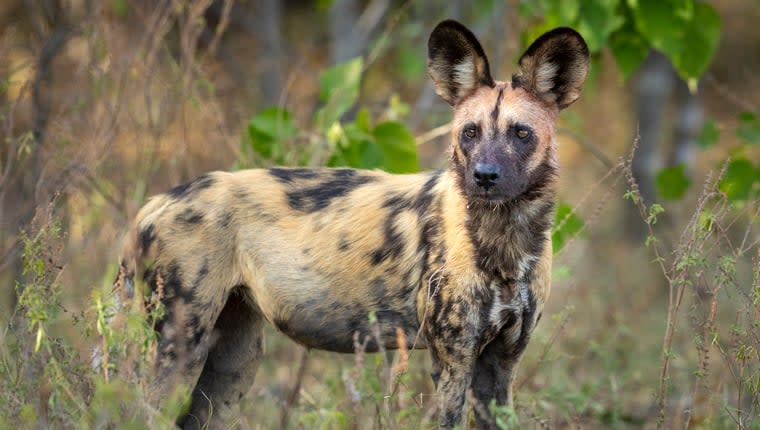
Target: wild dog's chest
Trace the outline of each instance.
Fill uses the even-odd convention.
[[[481,305],[481,345],[489,344],[498,334],[503,333],[506,337],[507,344],[511,344],[517,341],[521,334],[522,320],[534,312],[536,303],[528,281],[524,279],[519,281],[513,280],[496,280],[488,283],[488,294],[484,295],[484,299]]]

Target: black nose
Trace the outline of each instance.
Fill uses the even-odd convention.
[[[485,164],[479,163],[475,165],[473,174],[476,182],[478,186],[482,187],[487,189],[495,185],[496,181],[500,175],[500,169],[497,165],[491,164]]]

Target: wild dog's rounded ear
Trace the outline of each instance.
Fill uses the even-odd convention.
[[[495,84],[490,74],[488,60],[477,38],[464,25],[452,20],[447,20],[438,24],[431,34],[428,43],[428,72],[435,85],[435,92],[450,104],[455,105],[482,85],[493,87]]]
[[[532,92],[546,102],[556,104],[559,109],[563,109],[573,103],[579,97],[581,89],[588,73],[589,61],[589,52],[585,41],[579,33],[572,29],[563,27],[552,30],[544,34],[534,41],[520,59],[519,64],[522,73],[514,78],[513,85],[521,86],[527,90]]]

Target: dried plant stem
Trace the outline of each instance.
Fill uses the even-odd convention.
[[[281,407],[280,420],[280,428],[284,430],[287,428],[290,413],[297,401],[305,374],[308,362],[308,349],[303,348],[301,355],[297,375],[294,384],[289,393],[287,400]]]

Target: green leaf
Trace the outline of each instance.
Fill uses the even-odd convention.
[[[705,121],[705,122],[699,136],[697,138],[697,142],[700,147],[704,149],[714,146],[717,141],[719,137],[720,132],[715,121],[709,119]]]
[[[292,116],[287,110],[275,107],[264,110],[249,120],[248,127],[248,135],[251,148],[263,157],[270,160],[275,154],[276,148],[284,140],[294,138],[298,133],[298,129],[294,123]]]
[[[656,48],[671,58],[679,53],[681,48],[680,44],[681,40],[680,30],[683,23],[683,19],[677,16],[672,0],[628,0],[628,5],[633,13],[634,21],[639,33],[647,38],[652,46]]]
[[[760,169],[755,168],[751,162],[745,158],[740,158],[732,160],[727,168],[726,172],[719,185],[719,189],[726,194],[730,201],[739,201],[748,200],[752,193],[755,184],[760,184]]]
[[[367,108],[365,107],[360,109],[357,114],[355,121],[356,126],[361,130],[367,133],[369,133],[372,127],[372,121],[371,117]]]
[[[382,167],[389,172],[398,173],[407,173],[419,171],[416,143],[414,137],[405,126],[401,123],[393,121],[386,121],[376,125],[372,133],[381,152],[383,160]]]
[[[554,254],[558,253],[571,238],[580,232],[584,225],[583,220],[575,213],[573,213],[572,209],[568,204],[560,203],[557,208],[555,216],[555,221],[552,236],[552,246]]]
[[[717,49],[720,37],[721,23],[718,13],[712,6],[706,3],[699,2],[694,4],[693,15],[691,19],[687,21],[683,29],[681,49],[678,56],[673,59],[674,66],[681,76],[686,79],[695,79],[700,77],[710,64]]]
[[[648,40],[654,48],[658,49],[669,58],[680,75],[688,81],[694,82],[706,69],[710,63],[717,49],[721,28],[720,17],[712,6],[704,2],[695,3],[691,0],[628,0],[628,5],[632,11],[638,32]]]
[[[342,151],[342,156],[345,161],[345,165],[356,168],[370,169],[383,167],[383,157],[375,138],[369,131],[365,131],[354,123],[346,124],[345,132],[348,139],[347,146]]]
[[[425,57],[416,48],[412,48],[409,44],[404,44],[398,47],[398,58],[399,72],[404,79],[410,81],[420,79],[425,74],[426,68]]]
[[[610,48],[624,79],[628,79],[641,65],[646,58],[649,52],[649,46],[646,40],[629,24],[620,29],[611,35],[609,41]]]
[[[550,21],[555,22],[560,25],[569,25],[575,21],[579,14],[581,6],[578,0],[542,0],[540,3],[546,19]]]
[[[353,106],[357,101],[359,94],[361,77],[361,73],[363,66],[363,60],[360,56],[356,58],[334,66],[324,71],[320,77],[320,99],[326,104],[316,114],[316,123],[319,128],[329,127]]]
[[[746,112],[739,115],[739,123],[736,130],[737,136],[748,143],[753,144],[760,143],[760,121],[754,113]]]
[[[534,0],[520,0],[518,6],[518,12],[519,16],[526,18],[531,18],[535,16],[539,16],[541,13],[541,7],[539,3]]]
[[[606,44],[610,35],[624,24],[625,18],[618,13],[618,0],[586,0],[581,3],[578,19],[574,26],[584,37],[588,45],[590,52],[595,53],[600,51]],[[566,24],[573,24],[569,22]]]
[[[690,179],[686,176],[685,165],[681,164],[661,169],[656,176],[655,181],[655,185],[657,193],[663,200],[677,200],[683,197],[690,184]]]

